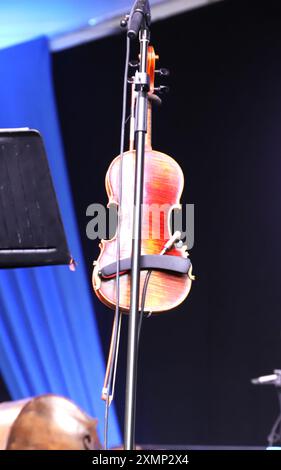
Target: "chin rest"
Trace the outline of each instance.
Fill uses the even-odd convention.
[[[70,400],[60,396],[54,395],[43,395],[34,398],[8,403],[4,403],[0,404],[0,444],[2,449],[13,450],[89,450],[101,449],[101,445],[98,438],[97,431],[97,420],[89,416]]]

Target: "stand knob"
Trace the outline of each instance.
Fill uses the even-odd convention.
[[[126,28],[128,24],[129,16],[130,15],[125,15],[120,21],[120,25],[122,28]]]

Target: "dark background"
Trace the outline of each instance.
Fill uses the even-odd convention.
[[[190,253],[197,279],[187,300],[175,310],[144,322],[139,369],[137,424],[137,441],[141,443],[162,444],[186,444],[263,445],[279,409],[274,388],[255,387],[249,382],[252,377],[269,373],[280,366],[281,336],[281,183],[281,6],[279,1],[255,1],[235,0],[219,3],[153,24],[152,42],[160,56],[162,66],[170,68],[169,82],[171,90],[162,107],[154,112],[153,147],[174,157],[182,167],[186,180],[182,202],[195,203],[195,244]],[[109,164],[119,152],[119,144],[125,40],[121,35],[104,39],[55,54],[53,58],[54,79],[62,132],[78,222],[90,279],[93,261],[98,255],[98,242],[86,239],[86,207],[93,202],[107,203],[104,179]],[[108,351],[112,314],[93,296],[104,352]],[[123,334],[116,399],[118,415],[123,420],[126,349],[126,327]]]

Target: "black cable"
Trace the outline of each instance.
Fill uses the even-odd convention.
[[[124,144],[125,138],[126,113],[127,103],[127,84],[129,63],[130,47],[130,40],[127,36],[126,45],[126,51],[125,66],[123,86],[122,116],[120,144],[119,182],[119,199],[118,203],[119,203],[117,219],[116,250],[116,305],[114,317],[114,326],[113,339],[114,337],[113,355],[115,358],[120,316],[120,244],[120,222],[122,199],[122,187],[123,165]],[[105,407],[104,442],[104,448],[107,449],[108,443],[108,423],[109,417],[110,395],[115,362],[113,359],[110,369],[109,374],[107,395]]]

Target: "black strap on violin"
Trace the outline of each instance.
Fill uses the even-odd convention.
[[[152,270],[171,271],[178,274],[187,274],[191,266],[190,258],[183,258],[178,256],[164,255],[142,255],[140,259],[140,270]],[[116,276],[117,263],[115,262],[102,268],[99,273],[100,277],[104,279],[110,279]],[[131,258],[120,259],[120,274],[125,274],[131,270]]]

